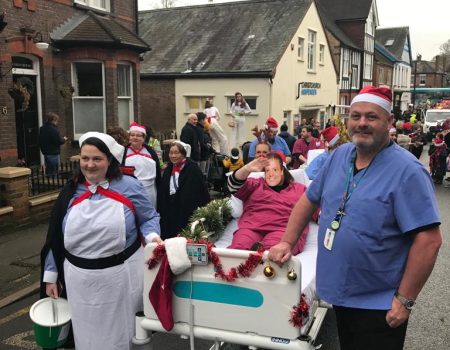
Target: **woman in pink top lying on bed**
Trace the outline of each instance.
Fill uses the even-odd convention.
[[[307,188],[302,184],[295,183],[293,177],[286,168],[283,160],[284,156],[276,152],[271,152],[265,157],[255,159],[230,175],[228,179],[228,186],[232,194],[243,202],[243,213],[238,222],[238,228],[234,233],[233,240],[229,248],[250,250],[258,243],[262,244],[265,250],[280,242],[288,222],[289,217],[294,206]],[[303,250],[308,230],[308,225],[291,251],[294,256]],[[250,172],[265,172],[265,178],[248,178]]]

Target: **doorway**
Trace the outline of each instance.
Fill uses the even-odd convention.
[[[17,144],[18,162],[19,164],[27,167],[40,164],[39,137],[39,123],[38,102],[36,86],[36,75],[13,75],[13,82],[26,88],[29,94],[29,101],[27,102],[22,99],[17,98],[14,100],[15,106],[16,133],[17,139]]]

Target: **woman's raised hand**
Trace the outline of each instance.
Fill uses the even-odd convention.
[[[263,157],[259,157],[261,158],[256,158],[249,163],[245,165],[247,171],[250,172],[258,172],[263,171],[265,167],[269,165],[269,161],[265,158]]]

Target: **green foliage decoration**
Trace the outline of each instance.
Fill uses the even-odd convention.
[[[232,210],[227,197],[223,199],[217,199],[212,201],[205,206],[196,209],[190,218],[188,226],[183,229],[180,235],[189,239],[191,239],[195,242],[206,239],[212,242],[218,241],[224,232],[226,226],[232,219]],[[191,232],[191,224],[196,221],[203,218],[205,219],[203,223],[198,224],[195,228],[194,232]]]

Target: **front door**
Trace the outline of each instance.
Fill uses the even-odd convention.
[[[15,98],[15,111],[17,142],[18,158],[20,163],[26,166],[40,165],[40,155],[38,142],[39,130],[38,107],[37,100],[36,79],[36,75],[13,75],[13,82],[18,83],[27,89],[29,94],[29,99],[27,103],[27,98]]]

